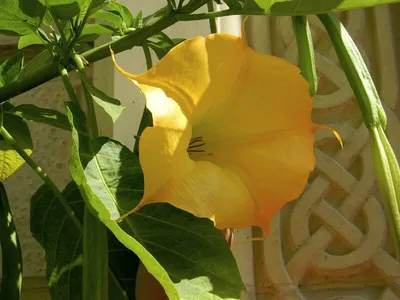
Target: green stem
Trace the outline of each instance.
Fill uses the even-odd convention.
[[[311,96],[314,97],[317,91],[318,85],[318,81],[315,63],[313,43],[311,34],[307,20],[307,16],[293,16],[292,19],[297,41],[299,60],[299,64],[303,77],[308,81],[309,85],[309,91]]]
[[[4,186],[0,181],[0,243],[2,255],[2,277],[0,295],[0,299],[16,300],[20,299],[21,294],[22,276],[22,253],[19,240],[14,221],[10,208],[8,198]]]
[[[152,60],[152,59],[149,47],[147,41],[144,41],[142,45],[143,50],[144,52],[146,63],[147,70],[151,69],[153,65]]]
[[[90,203],[86,203],[84,212],[83,259],[83,300],[108,300],[108,255],[107,232],[107,227],[95,216],[91,212],[89,208]],[[91,139],[99,138],[99,134],[93,98],[85,84],[87,81],[85,67],[81,58],[77,53],[73,53],[73,59],[80,75],[85,97],[87,108],[87,118],[89,122],[89,127],[91,135]]]
[[[210,32],[213,34],[217,32],[216,19],[214,18],[210,18],[209,20]],[[207,2],[207,6],[209,13],[210,13],[214,12],[214,5],[212,0],[211,2]]]
[[[59,63],[58,66],[58,70],[60,74],[63,81],[64,85],[71,100],[72,101],[78,103],[79,103],[75,92],[73,87],[69,79],[69,75],[67,69],[64,67]]]
[[[111,46],[113,50],[116,54],[132,48],[132,47],[142,45],[143,41],[178,22],[177,15],[173,12],[171,12],[152,24],[141,29],[136,30],[124,36],[119,39],[105,44],[85,52],[81,55],[90,63],[103,59],[110,56],[109,46]],[[0,103],[5,101],[42,84],[58,76],[59,74],[57,66],[53,61],[40,68],[40,70],[13,82],[1,88],[0,89]],[[190,9],[184,13],[190,13],[196,10],[204,4],[201,0],[190,6]]]
[[[262,10],[258,10],[228,9],[228,10],[209,12],[210,13],[188,14],[187,13],[181,14],[176,14],[175,18],[179,21],[190,21],[203,20],[214,19],[220,17],[235,15],[271,15]]]
[[[79,220],[74,212],[69,205],[60,191],[55,184],[47,175],[33,160],[23,149],[15,140],[4,127],[1,127],[0,134],[9,145],[13,147],[13,148],[25,161],[32,169],[32,170],[36,172],[49,187],[62,204],[68,215],[79,229],[82,230],[82,226]]]
[[[97,120],[93,98],[89,91],[88,90],[85,84],[87,81],[85,68],[82,60],[78,54],[74,52],[73,57],[73,59],[76,65],[80,75],[84,93],[87,109],[87,113],[88,117],[89,127],[92,138],[96,139],[99,135],[99,132],[97,122]]]
[[[400,202],[400,170],[396,158],[392,149],[381,126],[370,129],[372,154],[375,170],[383,200],[382,201],[389,225],[390,232],[394,243],[397,261],[400,259],[400,212],[399,208]]]
[[[86,203],[84,213],[83,252],[83,300],[108,300],[108,256],[107,233],[105,225],[95,216],[91,213]]]

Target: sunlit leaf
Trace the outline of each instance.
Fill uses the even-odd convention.
[[[206,219],[199,219],[188,213],[166,204],[148,205],[136,213],[132,214],[119,223],[114,220],[138,204],[143,192],[143,177],[138,159],[131,151],[118,142],[107,138],[100,138],[94,141],[90,140],[85,125],[85,116],[76,104],[67,102],[67,115],[72,125],[73,145],[70,167],[72,176],[95,210],[102,221],[125,246],[137,254],[150,273],[160,281],[170,299],[239,299],[243,285],[236,264],[222,233],[213,226],[212,222]]]
[[[124,5],[118,2],[114,1],[111,2],[107,4],[107,5],[111,11],[118,13],[122,18],[124,22],[125,27],[129,28],[132,27],[132,26],[134,19],[129,9]]]
[[[225,3],[232,8],[253,11],[257,10],[262,11],[266,14],[277,15],[302,15],[322,13],[333,11],[339,11],[369,7],[382,4],[386,4],[398,2],[398,0],[326,0],[322,1],[310,0],[224,0]]]
[[[93,19],[105,21],[115,25],[119,28],[121,27],[122,23],[122,17],[118,14],[114,12],[110,11],[99,10],[90,16],[91,19]]]
[[[12,115],[4,114],[3,121],[3,125],[4,127],[18,143],[25,152],[29,155],[32,154],[33,146],[29,129],[25,122],[20,117]],[[0,136],[0,181],[3,181],[14,173],[25,162],[17,152]]]
[[[24,57],[23,52],[20,52],[15,55],[9,58],[0,65],[0,87],[4,86],[4,85],[8,84],[17,78],[19,75],[23,66]]]
[[[166,55],[173,47],[185,40],[186,39],[180,38],[176,38],[172,39],[168,37],[165,33],[161,32],[160,33],[155,35],[151,37],[150,41],[148,42],[148,46],[154,51],[159,59],[160,59]]]
[[[79,14],[80,10],[79,4],[78,4],[77,0],[47,0],[46,2],[49,8],[53,14],[57,19],[64,20],[70,20],[74,17]]]
[[[19,78],[24,78],[29,76],[33,74],[36,74],[40,69],[45,67],[47,63],[48,63],[52,60],[52,56],[48,50],[46,49],[40,53],[31,60],[23,67],[19,76]]]
[[[110,26],[106,25],[98,24],[86,24],[79,39],[80,42],[90,42],[95,40],[101,35],[112,35],[112,33],[116,30]]]
[[[24,35],[33,32],[40,25],[45,14],[46,9],[44,5],[38,0],[0,0],[0,33],[8,35]]]
[[[90,94],[91,94],[96,103],[100,106],[109,114],[112,119],[114,123],[119,117],[121,113],[125,108],[126,107],[121,106],[121,102],[118,100],[105,94],[105,93],[98,89],[93,85],[89,82],[88,82],[86,78],[81,78],[84,82],[85,86]]]
[[[46,44],[46,42],[36,33],[31,33],[20,37],[18,43],[18,49],[20,49],[24,48],[28,46],[37,44],[42,45]]]
[[[18,116],[28,121],[32,121],[45,124],[65,130],[70,131],[70,125],[68,120],[66,116],[60,112],[52,109],[43,108],[30,104],[24,104],[16,106],[16,107],[8,103],[3,104],[4,114],[10,114]]]

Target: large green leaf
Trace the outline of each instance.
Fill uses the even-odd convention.
[[[102,107],[111,118],[114,123],[119,117],[122,112],[125,108],[126,107],[121,106],[121,102],[118,100],[114,98],[109,96],[97,88],[89,82],[85,76],[82,76],[81,78],[85,87],[89,93],[90,93],[97,104]]]
[[[46,40],[45,42],[37,33],[31,33],[20,37],[18,43],[18,49],[21,49],[27,47],[31,45],[42,45],[46,44]]]
[[[161,32],[159,34],[153,35],[148,43],[148,46],[154,51],[158,58],[159,59],[160,59],[166,55],[173,47],[185,40],[186,39],[180,38],[176,38],[172,39],[168,37],[165,33]]]
[[[129,9],[124,5],[118,2],[113,0],[113,1],[107,4],[108,7],[111,11],[120,15],[123,21],[123,24],[125,28],[129,28],[133,25],[134,19]]]
[[[63,299],[68,300],[77,300],[82,299],[82,233],[67,215],[65,210],[59,201],[47,185],[42,185],[33,196],[31,200],[31,231],[35,239],[39,242],[46,252],[46,274],[53,300]],[[128,284],[134,288],[136,272],[139,262],[136,256],[116,240],[110,232],[109,237],[109,255],[110,259],[109,280],[109,299],[118,300],[128,300],[126,294],[130,295],[129,299],[134,299],[132,289]],[[70,182],[67,186],[62,194],[78,217],[81,221],[83,219],[84,203],[78,188],[74,182]],[[116,256],[120,258],[116,260]]]
[[[119,28],[122,26],[122,17],[118,14],[114,12],[110,11],[99,10],[90,16],[91,19],[93,19],[105,21],[111,24],[113,24]]]
[[[97,215],[118,239],[122,243],[137,254],[150,273],[160,281],[170,299],[239,299],[240,291],[244,289],[235,261],[221,232],[213,227],[212,222],[206,219],[199,219],[188,213],[166,204],[147,205],[138,212],[130,215],[118,224],[115,219],[127,212],[136,205],[141,198],[143,191],[143,175],[137,157],[128,149],[116,141],[106,138],[100,138],[92,142],[85,127],[85,115],[75,103],[67,103],[67,115],[72,125],[73,146],[70,163],[71,174],[89,203],[96,211]]]
[[[79,14],[80,10],[79,4],[78,4],[77,0],[46,0],[48,7],[56,18],[62,20],[69,20]]]
[[[64,130],[70,131],[70,125],[68,120],[66,116],[62,113],[58,111],[51,109],[42,108],[35,105],[29,104],[24,104],[16,106],[16,107],[9,103],[4,103],[3,105],[4,113],[19,116],[26,120],[41,123],[47,124]]]
[[[12,115],[4,114],[3,121],[3,125],[10,134],[18,143],[25,152],[29,155],[32,154],[33,146],[29,129],[23,119],[17,116]],[[19,154],[0,136],[0,181],[3,181],[10,176],[25,162]]]
[[[33,32],[41,23],[46,11],[45,7],[40,0],[0,0],[0,33],[11,35],[24,35]]]
[[[323,13],[331,11],[338,11],[361,8],[369,7],[377,5],[399,2],[398,0],[228,0],[225,1],[231,8],[242,10],[239,8],[239,4],[244,10],[254,11],[259,11],[266,14],[277,15],[302,15]]]
[[[104,35],[112,35],[115,31],[116,30],[112,27],[107,25],[97,24],[86,24],[78,41],[81,42],[91,42],[97,39],[99,36]]]
[[[0,299],[15,300],[20,300],[22,278],[22,254],[18,236],[6,192],[2,182],[0,182],[0,243],[2,255],[2,277],[0,293]]]
[[[36,72],[38,72],[41,68],[45,68],[48,62],[52,61],[52,56],[50,52],[46,49],[40,53],[27,63],[23,68],[19,76],[20,79],[27,77],[28,77]]]
[[[23,53],[21,52],[20,52],[15,55],[9,58],[3,62],[0,66],[0,87],[10,83],[18,77],[21,71],[23,65],[24,57]]]

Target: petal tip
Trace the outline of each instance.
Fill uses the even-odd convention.
[[[338,140],[340,144],[342,149],[344,148],[344,144],[342,139],[338,132],[332,128],[324,125],[318,125],[316,129],[318,130],[319,129],[323,129],[331,131],[335,136],[337,140]]]

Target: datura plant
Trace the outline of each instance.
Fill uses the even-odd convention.
[[[312,106],[318,87],[312,37],[307,20],[307,15],[317,15],[328,34],[353,91],[371,138],[372,156],[396,254],[400,258],[400,169],[395,155],[386,135],[386,115],[373,81],[359,51],[335,12],[397,2],[393,0],[302,1],[298,0],[170,0],[147,17],[131,2],[129,8],[115,0],[1,0],[0,5],[0,39],[5,35],[18,36],[18,47],[0,59],[0,240],[3,270],[0,292],[0,299],[20,300],[23,283],[23,256],[10,204],[13,200],[7,193],[8,186],[15,184],[15,172],[26,163],[44,182],[30,198],[30,226],[32,235],[44,249],[46,260],[46,277],[52,299],[87,299],[94,300],[117,299],[239,299],[245,288],[231,248],[235,246],[233,231],[253,226],[263,229],[263,236],[248,237],[246,243],[262,243],[269,238],[269,223],[288,201],[296,201],[307,187],[307,181],[316,164],[314,153],[315,134],[319,130],[331,130],[343,148],[340,132],[312,121]],[[132,81],[144,95],[146,103],[138,132],[130,132],[137,141],[133,150],[111,137],[100,135],[105,125],[98,122],[97,114],[101,108],[114,123],[121,114],[128,114],[120,102],[94,85],[88,73],[88,65],[105,58],[112,59],[117,70]],[[291,16],[298,48],[298,67],[278,57],[255,52],[248,44],[243,25],[241,37],[217,32],[216,19],[229,15],[260,15]],[[71,148],[69,161],[70,181],[66,186],[58,186],[37,161],[31,135],[27,122],[38,122],[70,132]],[[60,75],[69,99],[63,112],[31,104],[17,104],[26,92]],[[178,22],[209,22],[211,35],[186,39],[170,37],[163,31]],[[113,55],[132,48],[142,47],[148,70],[142,74],[130,74],[123,62]],[[94,74],[104,80],[115,80],[107,74]],[[214,11],[215,4],[225,4],[226,9]],[[131,57],[134,64],[140,64],[141,57]],[[152,58],[155,54],[159,61],[153,65]],[[70,78],[72,73],[77,75],[73,82]]]

